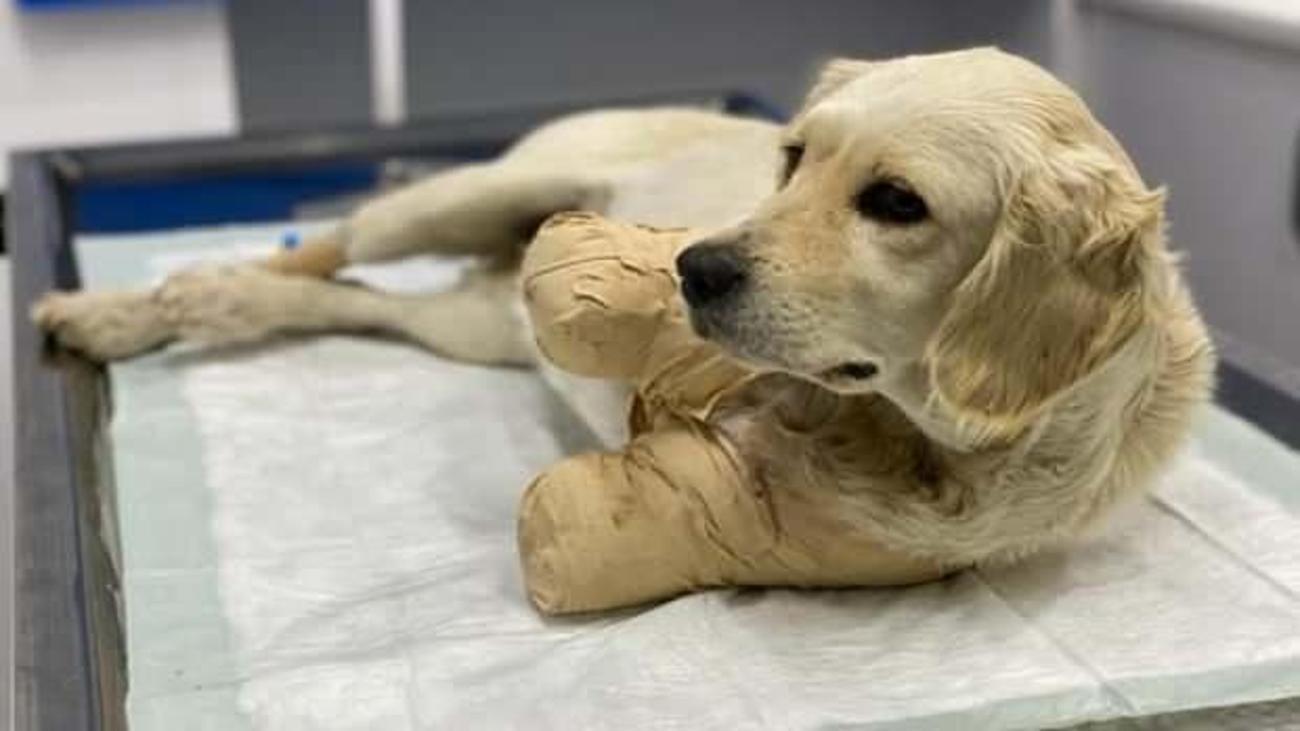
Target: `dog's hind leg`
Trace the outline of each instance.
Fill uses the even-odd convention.
[[[514,311],[516,273],[504,269],[472,272],[456,289],[425,295],[394,294],[310,277],[281,275],[258,266],[238,265],[199,268],[174,274],[153,291],[58,293],[45,296],[32,310],[33,319],[62,344],[97,360],[120,360],[177,341],[216,346],[256,342],[281,333],[374,332],[409,340],[441,355],[466,362],[496,365],[531,365],[532,354],[523,325]]]
[[[603,210],[608,201],[608,184],[595,179],[554,172],[550,169],[506,160],[489,163],[461,166],[433,175],[422,181],[378,197],[360,207],[335,229],[305,242],[299,249],[278,253],[264,264],[276,272],[322,277],[330,275],[347,264],[381,262],[419,254],[478,256],[503,263],[516,259],[542,221],[554,213],[570,210]]]
[[[33,320],[63,344],[98,360],[124,359],[179,339],[215,344],[258,341],[274,333],[379,330],[408,338],[442,355],[477,363],[527,363],[532,356],[514,314],[513,265],[539,224],[553,213],[581,208],[600,209],[608,197],[603,184],[507,161],[454,168],[366,203],[337,228],[310,238],[296,249],[279,252],[254,265],[211,267],[174,275],[156,291],[50,293],[33,307]],[[454,290],[422,297],[405,297],[323,282],[348,264],[384,261],[422,253],[482,256],[489,265]]]

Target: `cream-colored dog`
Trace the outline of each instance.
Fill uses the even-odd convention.
[[[1161,192],[1148,190],[1119,146],[1072,92],[1040,68],[994,49],[878,61],[835,61],[826,67],[797,118],[786,127],[689,110],[608,111],[576,116],[540,128],[495,162],[453,170],[365,205],[334,232],[260,265],[179,273],[151,292],[52,294],[37,305],[33,316],[62,343],[102,360],[128,357],[176,339],[227,344],[287,331],[377,330],[411,339],[442,355],[482,363],[534,364],[533,341],[517,314],[517,262],[537,226],[552,213],[580,208],[656,225],[705,227],[716,232],[686,249],[676,263],[695,329],[742,360],[791,375],[769,402],[797,412],[825,408],[830,394],[881,393],[885,404],[813,419],[823,427],[798,436],[746,422],[743,411],[722,427],[768,484],[841,492],[846,519],[894,550],[951,565],[1010,559],[1078,534],[1121,499],[1142,490],[1185,437],[1193,412],[1210,394],[1212,348],[1165,243]],[[330,282],[328,277],[347,263],[387,260],[417,254],[478,254],[485,263],[457,289],[423,297],[398,296]],[[616,389],[565,383],[561,388],[586,418],[611,438],[621,410]]]

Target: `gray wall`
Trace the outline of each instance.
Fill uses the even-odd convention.
[[[372,97],[370,66],[369,12],[366,0],[228,0],[227,19],[241,128],[244,132],[370,124]]]
[[[797,102],[818,61],[835,55],[874,57],[994,43],[1047,63],[1052,50],[1049,29],[1053,3],[1046,0],[916,0],[909,2],[890,0],[656,0],[652,2],[611,2],[607,0],[558,0],[550,3],[521,0],[412,0],[406,3],[406,69],[408,114],[413,118],[441,112],[492,109],[561,102],[591,103],[639,94],[742,89],[757,93],[788,108]]]
[[[1168,186],[1172,239],[1187,254],[1186,265],[1196,296],[1223,347],[1249,364],[1252,372],[1300,390],[1300,240],[1296,233],[1297,137],[1300,132],[1300,41],[1291,51],[1279,44],[1227,34],[1227,26],[1197,28],[1085,6],[1076,23],[1080,83],[1095,111],[1132,153],[1149,183]]]

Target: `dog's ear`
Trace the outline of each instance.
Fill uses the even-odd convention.
[[[836,58],[827,62],[820,68],[815,81],[806,95],[801,108],[804,112],[850,82],[868,72],[876,62],[843,58]]]
[[[1008,185],[1001,217],[985,254],[955,291],[943,321],[928,346],[927,359],[935,397],[952,410],[967,433],[979,441],[1014,437],[1060,393],[1102,364],[1121,347],[1147,317],[1148,295],[1157,275],[1163,225],[1163,191],[1148,191],[1133,171],[1110,152],[1094,145],[1077,143],[1048,150],[1033,167]]]

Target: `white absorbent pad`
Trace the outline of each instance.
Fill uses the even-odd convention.
[[[130,676],[129,713],[133,729],[602,729],[1029,728],[1300,695],[1300,458],[1221,410],[1208,414],[1195,443],[1160,482],[1158,490],[1106,535],[1070,552],[1042,556],[1013,569],[964,573],[943,582],[907,589],[842,591],[722,590],[621,613],[556,621],[540,618],[524,599],[515,548],[515,504],[533,473],[582,443],[581,432],[533,373],[459,366],[400,343],[327,336],[217,353],[172,350],[112,368],[115,414],[112,425],[124,557]],[[89,287],[144,282],[193,259],[268,246],[280,228],[247,228],[82,240],[79,254]],[[362,273],[392,286],[439,286],[454,266],[424,262]]]

